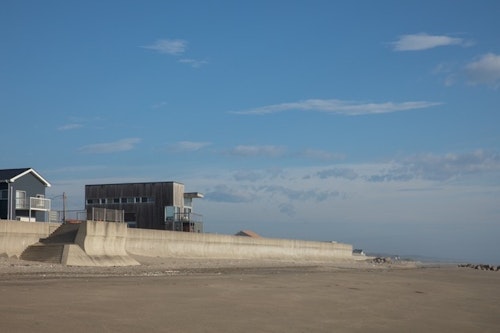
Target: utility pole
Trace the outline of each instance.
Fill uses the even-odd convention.
[[[63,217],[62,221],[64,225],[66,222],[66,195],[64,191],[62,196],[63,198]]]

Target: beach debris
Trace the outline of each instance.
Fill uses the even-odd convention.
[[[468,263],[470,264],[459,264],[458,267],[462,267],[475,269],[477,270],[496,271],[500,271],[500,265],[498,266],[486,264],[472,264]]]
[[[392,263],[393,262],[392,258],[388,257],[377,257],[370,260],[371,263],[380,264]]]

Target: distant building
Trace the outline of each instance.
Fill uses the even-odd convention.
[[[354,249],[353,251],[353,255],[364,256],[366,256],[365,252],[361,249]]]
[[[51,200],[45,198],[45,188],[52,186],[45,179],[32,168],[21,168],[17,169],[6,169],[0,170],[0,219],[27,221],[47,221],[51,205]]]
[[[203,232],[203,225],[202,216],[193,212],[193,198],[203,198],[202,193],[194,192],[185,193],[183,184],[176,182],[151,182],[146,183],[102,184],[85,186],[85,206],[89,220],[91,219],[93,208],[104,208],[124,211],[124,220],[130,227],[191,232]]]
[[[241,236],[255,238],[261,238],[261,236],[254,232],[250,230],[242,230],[235,234],[235,236]]]

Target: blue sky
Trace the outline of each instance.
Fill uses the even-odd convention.
[[[0,2],[0,99],[2,138],[0,168],[33,167],[52,183],[48,196],[67,192],[69,209],[83,209],[84,184],[175,180],[184,183],[187,191],[203,191],[205,198],[196,202],[196,210],[204,215],[205,231],[230,234],[248,228],[264,236],[348,242],[367,251],[412,254],[500,263],[500,37],[500,1],[46,1],[4,1]]]

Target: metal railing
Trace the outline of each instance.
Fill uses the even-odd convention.
[[[50,211],[49,216],[49,221],[52,222],[58,222],[62,223],[69,222],[83,221],[87,220],[87,211],[83,210],[60,210],[56,211]]]
[[[49,199],[33,197],[30,197],[30,204],[29,208],[32,210],[39,210],[46,211],[50,211],[51,205],[51,200]]]
[[[174,216],[174,221],[181,221],[197,223],[203,222],[202,221],[203,216],[202,215],[190,212],[188,213],[175,213]]]
[[[27,210],[29,209],[34,210],[38,210],[49,211],[51,207],[51,201],[50,199],[34,197],[30,197],[29,199],[25,198],[16,198],[16,202],[15,209],[20,210]]]
[[[123,223],[124,221],[124,210],[117,210],[104,208],[100,208],[92,207],[92,209],[87,212],[87,219],[92,221],[115,222]]]

